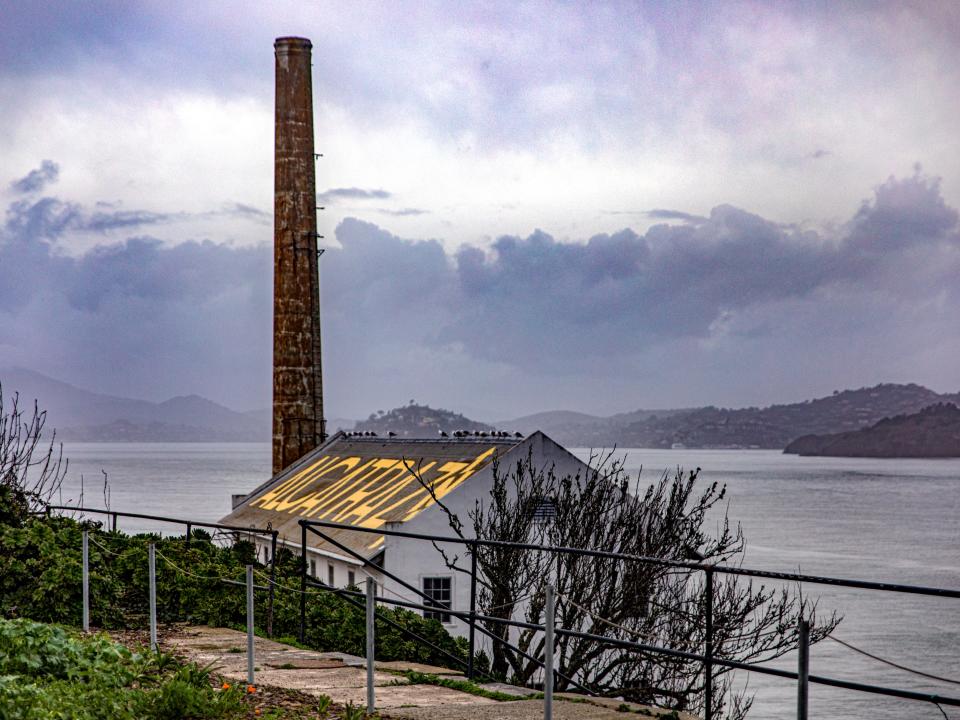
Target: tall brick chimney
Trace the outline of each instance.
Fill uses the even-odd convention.
[[[306,38],[284,37],[275,41],[276,70],[275,143],[275,229],[273,415],[273,474],[280,472],[326,439],[323,410],[314,145],[311,64],[311,42]]]

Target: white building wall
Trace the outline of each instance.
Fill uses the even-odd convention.
[[[428,541],[385,536],[384,569],[421,590],[424,577],[450,577],[452,581],[452,609],[467,612],[470,608],[470,559],[465,545],[450,543],[438,543],[450,558],[458,557],[457,566],[465,568],[466,572],[456,572],[447,566],[440,552]],[[533,462],[539,467],[552,468],[559,477],[584,471],[587,465],[542,434],[537,432],[500,459],[500,473],[511,472],[511,466],[532,451]],[[485,501],[489,498],[493,483],[493,469],[489,465],[441,500],[462,521],[467,538],[472,536],[469,514],[474,508],[477,498]],[[443,508],[433,505],[408,522],[389,524],[386,529],[422,534],[455,537]],[[422,602],[422,598],[389,578],[384,577],[384,588],[387,596]],[[445,626],[453,634],[467,637],[468,624],[451,616],[451,622]],[[489,644],[479,631],[476,637],[477,649],[485,648],[489,654]]]
[[[354,583],[362,590],[368,573],[380,584],[381,580],[378,573],[363,567],[363,564],[355,559],[308,547],[307,558],[307,571],[310,576],[325,584],[330,584],[330,569],[333,568],[333,587],[341,588],[348,587],[352,575]],[[269,539],[256,538],[258,558],[265,564],[269,561],[270,543]],[[288,549],[296,556],[300,555],[301,548],[299,544],[294,544],[280,540],[278,547]]]

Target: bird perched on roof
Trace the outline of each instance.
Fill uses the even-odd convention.
[[[445,438],[448,437],[449,437],[446,431],[440,430],[439,433],[440,436]]]
[[[522,438],[524,437],[522,433],[518,432],[514,432],[514,437],[518,438]]]
[[[398,434],[392,431],[388,431],[388,437],[396,437],[397,435]]]

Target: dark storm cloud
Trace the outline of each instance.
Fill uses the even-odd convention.
[[[26,193],[42,191],[47,185],[56,182],[59,174],[59,165],[49,160],[44,160],[39,168],[32,170],[25,176],[11,182],[11,189],[18,193]]]
[[[204,241],[190,241],[171,246],[149,237],[133,237],[122,242],[100,245],[78,256],[66,256],[58,247],[76,230],[88,228],[125,227],[125,215],[113,221],[54,198],[44,198],[33,204],[13,203],[0,234],[0,325],[5,329],[0,342],[0,366],[23,365],[103,391],[139,396],[167,396],[197,390],[240,408],[263,406],[263,395],[250,396],[251,382],[269,364],[272,255],[268,247],[241,248]]]
[[[891,179],[882,185],[837,238],[785,227],[731,206],[719,206],[699,225],[654,226],[642,237],[628,230],[616,234],[595,236],[585,243],[562,243],[539,231],[526,238],[502,237],[488,251],[463,247],[456,258],[462,311],[445,326],[441,338],[463,343],[473,354],[495,360],[558,369],[568,368],[590,358],[633,353],[650,346],[682,338],[708,338],[718,322],[765,306],[840,291],[911,293],[900,301],[919,302],[943,287],[918,287],[904,279],[931,273],[940,276],[960,266],[956,211],[943,202],[938,182],[918,174],[903,180]]]
[[[783,226],[729,205],[717,206],[701,224],[656,225],[642,235],[628,229],[578,242],[561,242],[539,230],[526,237],[503,236],[486,248],[464,245],[452,257],[438,241],[405,240],[373,224],[348,217],[335,230],[339,245],[322,256],[325,357],[334,376],[361,384],[376,398],[378,382],[414,388],[430,374],[418,352],[453,353],[464,367],[441,369],[469,381],[470,369],[491,361],[536,379],[552,372],[585,379],[605,367],[683,345],[686,355],[675,360],[679,368],[712,362],[694,343],[730,331],[755,350],[797,325],[810,335],[805,342],[840,354],[851,328],[865,328],[897,349],[917,342],[899,344],[888,323],[891,308],[905,319],[917,313],[929,320],[933,301],[952,306],[960,257],[957,211],[943,202],[938,182],[919,174],[885,182],[838,234],[828,236]],[[200,391],[240,408],[265,404],[269,393],[271,252],[268,246],[242,248],[196,240],[169,246],[149,237],[134,237],[69,258],[58,250],[58,240],[89,224],[94,213],[55,198],[13,202],[0,235],[0,317],[6,332],[0,346],[0,364],[31,365],[56,375],[55,357],[69,358],[71,373],[87,373],[86,384],[136,393],[137,386],[173,392]]]
[[[76,203],[66,202],[54,197],[42,197],[38,199],[34,197],[17,200],[8,206],[5,221],[5,231],[10,237],[56,239],[71,232],[84,232],[102,234],[132,230],[189,219],[213,219],[226,216],[239,217],[262,225],[272,221],[272,214],[242,203],[230,203],[218,210],[194,214],[182,212],[164,213],[145,210],[123,210],[110,203],[98,202],[94,210],[88,211]],[[35,193],[57,178],[60,166],[50,161],[44,161],[40,167],[12,184],[13,189],[22,193]]]
[[[221,212],[224,214],[248,218],[254,221],[262,223],[267,223],[272,222],[273,217],[272,213],[267,212],[249,205],[242,203],[234,203],[224,208]]]
[[[646,216],[652,219],[669,220],[678,220],[691,223],[698,223],[705,222],[706,218],[681,211],[665,209],[653,209],[645,212]]]
[[[912,177],[904,179],[891,178],[876,189],[874,200],[863,204],[853,220],[849,238],[850,251],[870,254],[903,251],[911,247],[936,243],[956,229],[958,218],[957,210],[947,205],[942,197],[939,179],[926,180],[918,169]]]
[[[431,213],[430,211],[418,208],[407,208],[397,209],[379,208],[378,211],[382,214],[399,217],[412,216],[420,216]]]
[[[20,73],[59,69],[93,50],[111,47],[133,45],[149,33],[150,18],[131,12],[131,4],[120,0],[105,0],[95,3],[82,0],[78,2],[62,3],[37,2],[4,4],[4,22],[0,24],[0,66],[4,74],[12,72]]]
[[[132,211],[96,212],[82,219],[79,223],[78,229],[94,232],[103,233],[120,229],[127,229],[158,224],[168,222],[184,215],[178,215],[137,210]]]
[[[105,233],[117,230],[125,230],[164,223],[184,216],[180,214],[159,213],[146,211],[127,211],[121,210],[88,212],[75,203],[65,202],[53,197],[44,197],[36,201],[27,199],[16,201],[8,207],[5,223],[6,232],[15,237],[56,239],[71,231],[82,232]]]
[[[341,200],[389,199],[392,196],[390,192],[380,189],[365,189],[352,187],[350,188],[331,188],[317,195],[317,202],[332,204]]]

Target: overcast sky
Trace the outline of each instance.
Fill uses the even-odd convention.
[[[0,12],[0,314],[0,366],[22,365],[96,391],[154,399],[195,392],[238,409],[266,407],[270,399],[272,244],[273,39],[285,34],[312,38],[321,229],[330,248],[322,260],[325,385],[328,417],[358,417],[414,399],[491,420],[559,407],[606,414],[644,407],[770,404],[881,382],[919,382],[941,391],[960,390],[960,4],[949,0],[914,3],[503,3],[8,2]]]

